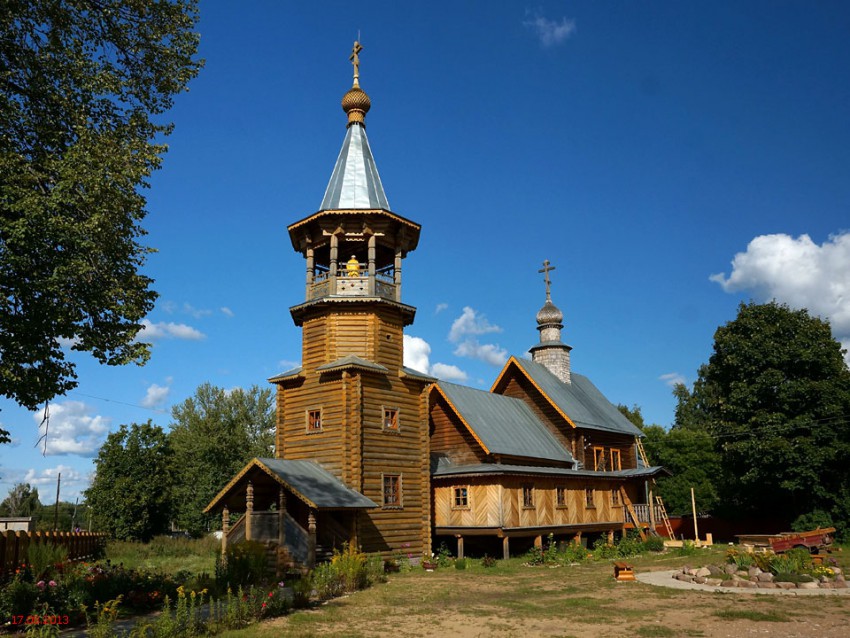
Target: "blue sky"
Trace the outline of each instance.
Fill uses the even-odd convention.
[[[146,367],[104,368],[77,353],[80,387],[51,404],[51,434],[46,457],[36,447],[39,417],[2,401],[0,423],[13,434],[13,444],[0,447],[0,493],[26,479],[51,501],[57,472],[63,475],[63,499],[73,500],[87,485],[100,442],[121,424],[150,419],[167,428],[171,406],[191,395],[200,383],[246,388],[300,362],[300,334],[287,309],[303,300],[304,262],[289,244],[286,225],[317,211],[346,130],[339,101],[351,83],[350,48],[359,31],[362,43],[361,84],[373,99],[366,129],[392,210],[423,225],[420,245],[404,263],[404,300],[419,310],[407,332],[409,362],[454,381],[488,389],[507,354],[523,355],[538,339],[534,317],[546,297],[539,269],[544,259],[552,261],[552,298],[565,314],[564,340],[573,346],[573,369],[590,377],[613,402],[640,405],[648,421],[668,426],[673,419],[672,381],[691,383],[710,353],[715,328],[734,318],[739,301],[777,299],[832,320],[835,336],[850,345],[850,4],[843,2],[384,2],[201,2],[201,52],[207,66],[168,115],[176,125],[162,169],[154,177],[148,195],[147,243],[158,250],[145,267],[161,297],[147,320],[146,338],[155,344]]]

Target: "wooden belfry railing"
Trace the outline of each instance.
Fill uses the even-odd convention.
[[[28,563],[28,550],[31,545],[49,543],[67,548],[69,560],[78,560],[96,556],[105,546],[107,535],[103,533],[79,532],[29,532],[8,530],[0,533],[0,576],[4,577],[12,573],[22,565]]]

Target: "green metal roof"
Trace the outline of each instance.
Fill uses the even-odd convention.
[[[558,476],[569,478],[595,478],[614,479],[649,478],[662,474],[670,475],[666,469],[660,466],[604,472],[555,467],[528,466],[496,463],[486,463],[455,466],[442,457],[432,471],[432,477],[437,478],[457,476],[484,475],[535,475]]]
[[[596,387],[586,376],[571,372],[571,383],[564,383],[543,365],[523,358],[515,358],[517,362],[534,382],[578,427],[635,436],[643,436],[642,432],[623,415]]]
[[[557,440],[523,400],[517,399],[446,382],[440,381],[437,385],[490,453],[555,461],[574,463],[573,457]]]
[[[315,462],[306,460],[291,460],[264,458],[255,459],[272,472],[285,484],[308,499],[319,508],[375,508],[379,506],[368,498],[356,491],[347,487],[337,478],[328,472]]]

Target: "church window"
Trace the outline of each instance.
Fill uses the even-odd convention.
[[[534,508],[534,502],[533,485],[528,484],[522,486],[522,494],[523,508]]]
[[[307,433],[320,432],[323,430],[322,409],[312,409],[307,411],[306,420]]]
[[[399,412],[398,408],[392,408],[384,407],[382,410],[382,419],[383,427],[384,431],[399,432]]]
[[[397,474],[382,474],[383,492],[383,508],[402,508],[402,482],[401,475]]]
[[[622,469],[621,458],[621,453],[619,449],[612,448],[609,452],[610,452],[610,470],[618,471]]]
[[[568,492],[567,487],[563,486],[556,486],[556,506],[559,508],[566,508],[568,505]]]
[[[585,499],[587,508],[595,508],[594,495],[594,490],[591,488],[587,488],[585,491]]]
[[[462,487],[454,487],[453,509],[468,509],[469,505],[468,496],[468,487],[464,486]]]
[[[619,488],[615,488],[611,490],[611,502],[612,506],[620,506],[620,493]]]

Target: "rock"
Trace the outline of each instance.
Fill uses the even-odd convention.
[[[693,582],[694,578],[695,577],[689,574],[681,574],[678,576],[678,580],[685,582]]]
[[[737,570],[737,566],[733,563],[729,563],[724,566],[724,572],[729,575],[735,574]]]
[[[707,580],[705,576],[695,576],[693,582],[697,584],[705,584]]]
[[[833,570],[834,574],[838,575],[843,574],[842,569],[839,567],[835,566],[830,568]]]
[[[757,576],[757,580],[760,582],[773,582],[774,580],[774,575],[771,573],[767,572],[763,572]]]
[[[725,587],[735,587],[736,585],[736,581],[729,579],[731,580],[727,580],[721,581],[720,586]]]
[[[820,582],[819,584],[818,582],[818,587],[822,589],[832,589],[833,587],[833,583],[831,582]]]
[[[717,566],[712,564],[707,566],[711,576],[721,576],[726,574],[725,570]]]
[[[687,573],[692,576],[697,576],[699,571],[699,570],[695,568],[690,568]]]
[[[700,577],[706,577],[711,575],[712,574],[711,570],[706,567],[702,567],[698,569],[694,575]]]
[[[752,577],[756,576],[756,577],[762,573],[762,570],[756,566],[750,566],[747,571],[748,576]]]
[[[746,570],[739,570],[735,572],[735,576],[736,575],[744,579],[748,579],[749,577],[749,572]]]
[[[850,588],[850,587],[846,581],[843,580],[839,581],[837,580],[833,582],[833,587],[836,589],[845,589]]]
[[[818,583],[814,582],[802,582],[797,584],[797,588],[800,589],[818,589]]]
[[[796,588],[796,584],[791,582],[777,582],[779,583],[774,583],[778,588],[787,590],[790,589],[794,589]]]
[[[841,581],[841,582],[845,581],[845,578],[843,574],[841,573],[836,573],[835,580],[837,582]]]
[[[719,578],[707,578],[705,584],[709,586],[723,586],[723,581]],[[730,582],[734,582],[732,581],[727,581]]]
[[[747,588],[755,588],[758,586],[756,582],[751,581],[747,580],[740,580],[742,581],[738,581],[738,587]]]
[[[774,589],[778,588],[776,583],[768,581],[758,581],[757,583],[757,587],[761,589]]]

